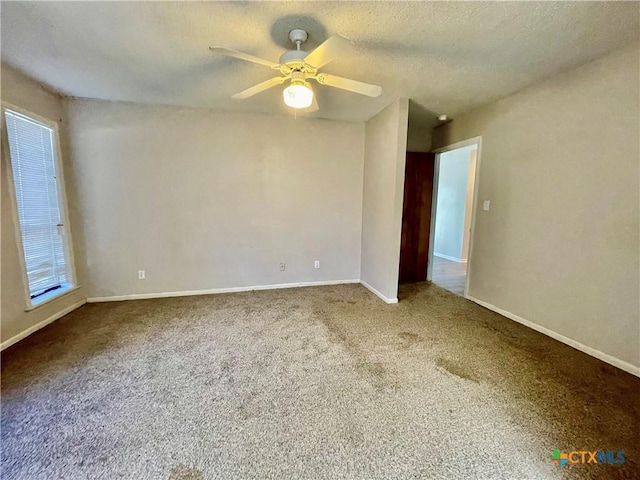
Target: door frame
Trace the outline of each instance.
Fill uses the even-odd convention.
[[[436,149],[431,151],[436,154],[435,162],[433,186],[432,207],[428,255],[427,268],[427,281],[432,281],[433,265],[433,253],[435,238],[435,226],[437,207],[438,186],[439,182],[440,157],[442,153],[473,145],[477,145],[476,165],[473,192],[473,197],[469,243],[469,248],[467,264],[467,272],[465,282],[464,297],[469,298],[468,292],[469,288],[470,273],[474,256],[474,241],[476,221],[476,216],[478,205],[479,178],[482,148],[482,137],[479,136],[458,142]]]

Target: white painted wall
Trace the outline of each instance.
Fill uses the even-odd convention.
[[[439,155],[436,222],[435,227],[434,250],[435,255],[461,262],[467,260],[468,233],[465,229],[467,223],[467,211],[468,199],[473,195],[468,186],[473,185],[471,174],[472,166],[472,152],[476,150],[476,145],[445,152]]]
[[[627,369],[640,373],[640,304],[639,211],[640,51],[637,43],[571,71],[556,76],[456,119],[451,123],[434,131],[434,148],[482,135],[478,204],[491,199],[491,210],[477,212],[471,259],[469,294],[475,298],[585,346],[610,358]]]
[[[401,233],[408,116],[408,99],[399,99],[388,106],[366,123],[365,134],[364,187],[362,209],[362,255],[361,277],[362,282],[389,303],[397,302],[399,263]]]
[[[0,336],[4,347],[42,323],[47,323],[61,314],[82,304],[85,299],[84,289],[80,288],[32,310],[26,311],[26,290],[21,259],[22,252],[18,240],[18,222],[14,215],[14,200],[11,196],[9,187],[11,180],[8,168],[10,159],[6,142],[3,138],[1,153],[1,251],[1,273]],[[68,171],[67,133],[64,120],[64,109],[60,97],[43,88],[37,83],[6,65],[2,64],[1,100],[59,124],[62,153],[63,174]],[[72,218],[68,230],[75,236],[75,225]],[[65,182],[68,191],[69,183]]]
[[[190,291],[309,282],[357,280],[360,274],[364,124],[255,114],[227,113],[169,107],[149,107],[90,100],[73,100],[68,103],[77,203],[80,208],[78,250],[86,267],[88,297],[98,297]],[[137,270],[146,270],[146,280],[137,280]],[[321,269],[314,269],[314,260],[320,260]],[[287,264],[284,272],[279,271],[280,262]]]

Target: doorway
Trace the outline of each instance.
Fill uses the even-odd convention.
[[[441,149],[436,155],[432,207],[430,244],[428,262],[427,279],[448,290],[459,295],[467,296],[469,267],[478,166],[479,139],[474,139]]]
[[[399,275],[399,284],[426,281],[427,277],[427,264],[430,241],[430,230],[432,213],[433,186],[435,163],[435,154],[423,152],[407,152],[406,158],[401,241]]]

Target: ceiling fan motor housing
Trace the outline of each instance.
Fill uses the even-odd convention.
[[[290,50],[281,55],[279,61],[280,64],[285,64],[293,61],[297,62],[301,62],[308,54],[308,52],[300,50]]]

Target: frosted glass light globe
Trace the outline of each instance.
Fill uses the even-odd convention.
[[[306,108],[312,104],[313,98],[313,91],[307,86],[299,84],[292,84],[284,89],[283,94],[285,104],[290,107],[297,109]]]

